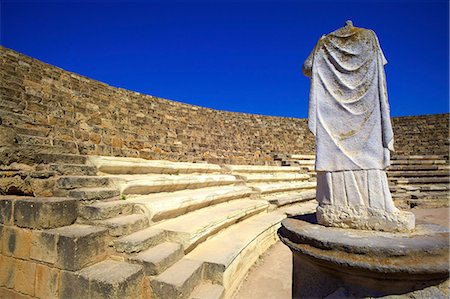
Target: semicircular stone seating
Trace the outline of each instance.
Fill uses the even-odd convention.
[[[282,219],[290,216],[315,212],[315,179],[313,155],[286,155],[277,159],[282,166],[225,165],[149,160],[133,158],[49,154],[42,156],[42,162],[49,169],[59,174],[53,194],[60,199],[36,199],[24,201],[35,206],[40,204],[49,216],[55,211],[53,220],[43,219],[44,225],[36,233],[31,251],[32,259],[60,270],[59,298],[232,298],[250,268],[263,252],[277,241],[276,233]],[[401,199],[410,206],[439,199],[448,201],[448,157],[434,156],[394,157],[388,173],[394,198]],[[22,202],[17,200],[14,209],[20,212]],[[51,226],[46,224],[53,221],[57,225]]]
[[[67,268],[61,278],[60,296],[73,296],[73,289],[82,289],[86,283],[90,286],[86,292],[78,292],[80,298],[95,297],[96,293],[113,298],[134,298],[140,293],[152,298],[231,298],[251,267],[261,254],[277,241],[276,233],[281,221],[288,215],[314,212],[315,208],[315,178],[301,167],[233,165],[220,165],[205,163],[176,162],[115,157],[83,156],[78,162],[82,165],[96,168],[94,174],[91,168],[88,176],[80,173],[60,175],[54,195],[79,199],[78,217],[75,224],[54,229],[44,230],[43,234],[60,238],[72,238],[83,239],[94,246],[76,247],[72,258],[79,261],[77,267]],[[109,294],[102,293],[106,288],[95,290],[95,285],[109,285]],[[98,242],[99,234],[94,237],[95,229],[100,229],[103,242]],[[75,156],[65,155],[66,161],[74,161]],[[143,286],[139,290],[131,285]],[[66,162],[65,169],[70,168]]]

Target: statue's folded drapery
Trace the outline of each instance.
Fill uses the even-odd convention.
[[[309,128],[316,137],[316,171],[332,171],[374,169],[385,169],[390,163],[390,154],[389,150],[393,150],[393,133],[389,114],[384,67],[386,62],[377,38],[373,31],[352,26],[343,28],[322,37],[305,63],[303,69],[305,74],[311,77],[310,101],[309,106]]]

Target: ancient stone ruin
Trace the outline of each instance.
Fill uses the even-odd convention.
[[[279,233],[280,239],[291,249],[293,256],[292,298],[375,298],[396,295],[408,298],[448,297],[449,259],[449,229],[438,225],[416,224],[413,212],[400,210],[394,206],[385,169],[391,164],[390,153],[394,151],[394,137],[391,123],[384,70],[385,59],[376,34],[371,30],[354,27],[351,21],[347,21],[345,26],[321,37],[304,66],[304,72],[311,80],[309,126],[316,139],[317,211],[308,218],[304,215],[283,220]]]
[[[232,298],[250,268],[263,252],[278,240],[277,231],[282,220],[288,216],[312,213],[316,210],[316,185],[314,136],[309,132],[306,119],[285,118],[226,112],[175,102],[114,87],[52,66],[9,49],[0,47],[0,237],[0,298]],[[396,152],[387,173],[394,203],[401,208],[417,206],[438,207],[448,205],[448,114],[392,118]]]

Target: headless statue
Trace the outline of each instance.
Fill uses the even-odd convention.
[[[347,21],[344,27],[321,37],[314,49],[303,65],[303,73],[311,79],[308,125],[316,140],[317,199],[319,203],[317,210],[318,223],[328,226],[389,231],[408,231],[413,229],[415,220],[413,213],[400,211],[395,207],[391,195],[385,170],[390,164],[390,151],[394,151],[394,141],[389,109],[384,68],[386,61],[375,33],[371,30],[354,27],[351,21]]]

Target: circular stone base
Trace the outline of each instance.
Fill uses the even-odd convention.
[[[448,262],[449,258],[449,233],[447,229],[437,225],[426,224],[417,226],[414,232],[408,233],[394,233],[325,227],[315,223],[315,219],[304,220],[289,218],[284,220],[278,234],[282,242],[289,246],[293,253],[293,298],[324,298],[340,289],[344,289],[360,297],[376,297],[392,295],[406,294],[429,287],[441,284],[447,280],[449,276]]]

